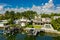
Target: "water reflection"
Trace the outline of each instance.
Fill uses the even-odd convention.
[[[19,33],[14,35],[10,34],[5,35],[1,34],[0,36],[0,40],[60,40],[60,36],[53,37],[48,35],[47,36],[44,32],[42,33],[38,34],[40,35],[35,36],[31,35],[31,36],[24,34]]]
[[[58,37],[53,37],[53,40],[60,40],[60,36],[56,36]]]

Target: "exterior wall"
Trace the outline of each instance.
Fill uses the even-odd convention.
[[[5,26],[4,23],[8,23],[8,21],[6,20],[0,20],[0,30],[5,30]]]
[[[42,18],[42,22],[51,22],[51,19],[49,18]]]
[[[0,27],[3,27],[5,25],[1,23],[0,22]]]
[[[6,20],[0,20],[0,23],[8,23],[8,21]]]
[[[0,24],[0,30],[5,30],[5,28],[4,24]]]
[[[54,16],[53,19],[56,19],[60,18],[60,16]]]
[[[35,19],[41,19],[41,15],[37,15],[39,16],[35,16]]]
[[[19,24],[20,19],[19,21],[19,19],[14,21],[15,24]]]
[[[22,21],[21,26],[25,26],[25,22],[24,24]]]

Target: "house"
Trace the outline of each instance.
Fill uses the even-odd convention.
[[[42,18],[42,22],[45,24],[46,23],[50,23],[51,22],[51,18]]]
[[[27,23],[31,21],[27,19],[22,17],[22,20],[21,18],[19,24],[22,26],[26,26]]]
[[[8,23],[8,21],[6,20],[0,20],[0,23]]]
[[[33,23],[33,25],[41,25],[42,23],[41,19],[41,15],[38,15],[37,17],[36,15],[34,19],[32,19]]]
[[[19,20],[20,22],[19,18],[18,20],[14,20],[15,25],[16,24],[19,24]]]
[[[33,20],[33,25],[42,25],[42,21],[38,20]]]
[[[4,33],[4,31],[6,27],[4,24],[9,22],[6,20],[0,20],[0,33]]]
[[[41,19],[41,15],[37,15],[37,17],[36,15],[34,19]]]
[[[2,29],[3,31],[5,27],[3,23],[0,23],[0,31]]]
[[[27,23],[31,21],[23,17],[22,18],[14,21],[15,24],[18,24],[22,26],[23,27],[24,25],[25,27]]]
[[[6,20],[0,20],[0,28],[3,28],[4,30],[5,26],[4,24],[9,22]]]
[[[54,16],[53,18],[54,20],[60,18],[60,16]]]

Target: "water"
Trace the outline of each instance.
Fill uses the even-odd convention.
[[[42,34],[35,36],[29,36],[25,34],[19,34],[15,35],[5,36],[4,35],[0,33],[0,40],[60,40],[60,36],[54,37],[47,35],[42,35]]]
[[[3,34],[0,33],[0,40],[6,40],[6,39]]]
[[[53,40],[53,38],[49,36],[38,36],[37,35],[36,40]]]
[[[60,36],[55,37],[56,35],[54,37],[52,35],[54,35],[52,34],[52,35],[50,35],[46,33],[39,33],[39,35],[36,36],[33,36],[33,35],[29,36],[25,34],[21,34],[21,33],[15,35],[10,35],[10,36],[7,34],[7,36],[2,34],[2,33],[0,33],[0,40],[60,40]],[[2,31],[1,31],[2,32]]]

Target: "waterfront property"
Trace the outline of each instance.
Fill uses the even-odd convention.
[[[49,32],[57,32],[57,30],[54,30],[54,29],[50,23],[51,22],[51,18],[41,18],[41,16],[35,16],[35,18],[30,20],[26,18],[22,17],[22,18],[14,21],[15,24],[19,24],[19,26],[23,27],[27,26],[25,25],[32,21],[32,25],[31,25],[30,25],[30,29],[28,25],[28,28],[26,28],[30,30],[26,30],[29,31],[28,33],[32,30],[33,30],[33,34],[36,35],[38,31],[39,33],[40,31]],[[1,26],[3,25],[2,23]],[[31,26],[32,26],[33,26],[32,28]],[[5,26],[5,25],[4,24],[4,26]],[[35,34],[35,32],[36,32],[36,33]]]
[[[0,23],[0,31],[1,29],[0,33],[3,33],[5,29],[5,25],[2,23]]]
[[[50,24],[51,22],[51,18],[45,17],[47,18],[42,18],[41,15],[39,16],[40,15],[36,16],[35,17],[33,20],[33,25],[39,25]]]
[[[14,21],[15,24],[18,24],[23,27],[27,25],[26,24],[30,22],[31,21],[23,17],[22,18]]]
[[[5,28],[4,24],[0,23],[0,33],[4,33]]]
[[[43,25],[44,24],[49,24],[51,22],[51,18],[42,18]]]
[[[42,25],[43,26],[45,24],[50,24],[51,20],[51,18],[41,18],[41,15],[36,16],[34,17],[36,18],[30,20],[28,19],[23,17],[20,19],[14,21],[15,24],[18,24],[23,27],[24,25],[25,27],[27,23],[31,22],[31,20],[33,21],[33,26],[36,25],[40,25],[38,26]]]
[[[60,18],[60,16],[54,16],[53,18],[54,20]]]
[[[0,20],[0,31],[1,29],[0,33],[4,33],[6,27],[5,23],[9,23],[8,22],[7,20]]]
[[[21,18],[19,24],[23,27],[24,25],[25,27],[27,23],[30,22],[29,20],[22,17],[22,20]]]
[[[7,20],[0,20],[0,27],[3,27],[5,23],[9,23],[8,22]]]
[[[40,31],[53,33],[60,34],[60,32],[56,30],[55,31],[51,24],[44,24],[44,26],[40,28],[36,29],[38,28],[25,28],[24,31],[25,29],[29,36],[30,35],[32,34],[35,35],[39,32],[40,32]],[[31,30],[32,30],[32,31],[31,32]]]

